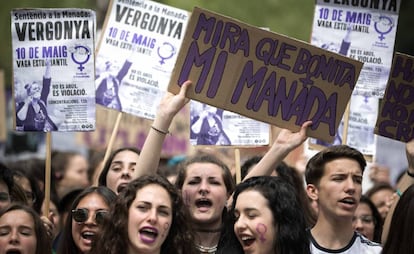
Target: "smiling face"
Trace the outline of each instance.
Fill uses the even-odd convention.
[[[136,196],[129,209],[128,222],[128,254],[143,253],[160,253],[161,246],[167,237],[172,221],[172,201],[170,195],[164,188],[157,184],[150,184],[138,190]]]
[[[132,175],[136,167],[139,156],[138,154],[132,151],[125,150],[120,152],[115,155],[112,161],[106,177],[106,183],[108,188],[109,188],[117,194],[123,189],[123,187],[132,180]]]
[[[269,207],[268,202],[259,191],[250,189],[239,194],[236,201],[234,213],[236,220],[234,226],[234,231],[243,248],[244,253],[253,253],[257,254],[262,253],[274,253],[275,230],[276,231],[274,224],[272,212]]]
[[[0,219],[0,254],[12,253],[27,254],[35,254],[37,242],[33,219],[30,214],[24,211],[20,210],[13,210],[4,214]]]
[[[222,168],[215,164],[211,163],[202,163],[199,162],[188,165],[186,172],[186,177],[183,184],[182,189],[183,198],[186,205],[189,209],[194,223],[196,223],[199,227],[206,226],[210,228],[217,228],[221,226],[221,218],[224,207],[228,198],[226,187],[223,178]]]
[[[100,229],[95,219],[96,213],[98,211],[109,211],[109,206],[101,196],[97,193],[93,192],[82,198],[78,204],[75,209],[84,209],[88,210],[88,214],[86,222],[76,222],[72,215],[72,236],[75,244],[82,253],[89,253],[91,248],[93,239],[99,230]]]
[[[338,219],[341,218],[351,219],[358,205],[362,191],[362,171],[357,161],[347,158],[339,158],[326,163],[324,169],[324,174],[320,180],[318,186],[313,185],[311,184],[307,186],[308,195],[314,200],[318,201],[319,213],[326,217]]]

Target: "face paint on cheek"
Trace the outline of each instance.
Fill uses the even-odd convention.
[[[162,238],[163,237],[167,234],[168,235],[170,224],[169,223],[165,223],[164,226],[164,230],[162,234]]]
[[[264,224],[261,223],[257,224],[256,229],[256,230],[259,235],[259,238],[261,242],[265,242],[266,241],[265,234],[267,232],[267,228]]]
[[[183,199],[185,206],[189,207],[190,205],[190,196],[188,192],[186,191],[184,191],[184,195]]]

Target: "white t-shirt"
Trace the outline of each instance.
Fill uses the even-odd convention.
[[[339,249],[328,249],[323,247],[318,244],[309,231],[308,232],[310,238],[311,252],[313,254],[326,254],[330,253],[343,254],[379,254],[382,252],[382,248],[380,244],[371,241],[366,238],[359,233],[355,232],[351,240],[348,245],[343,248]]]

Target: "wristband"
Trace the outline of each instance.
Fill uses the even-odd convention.
[[[167,131],[163,131],[153,126],[151,126],[152,129],[161,134],[165,135],[169,134],[169,133],[168,129]]]
[[[408,175],[413,178],[414,178],[414,173],[410,172],[407,168],[407,175]]]

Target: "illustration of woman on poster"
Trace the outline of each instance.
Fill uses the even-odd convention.
[[[122,107],[121,102],[118,95],[120,86],[122,81],[127,74],[132,64],[132,60],[126,59],[123,65],[120,69],[113,63],[109,61],[105,61],[105,71],[98,76],[95,81],[97,85],[96,96],[96,102],[101,105],[121,111]]]
[[[222,118],[223,110],[211,106],[207,104],[203,104],[203,109],[198,115],[193,117],[191,124],[191,130],[192,134],[196,137],[196,145],[231,145],[230,140],[225,132],[224,132],[222,124]]]
[[[49,94],[50,90],[51,82],[51,64],[49,59],[46,59],[46,69],[43,78],[42,84],[38,81],[34,81],[25,85],[24,87],[28,96],[21,102],[16,105],[16,130],[21,131],[44,131],[44,132],[57,130],[56,126],[50,118],[47,111],[47,98]]]

